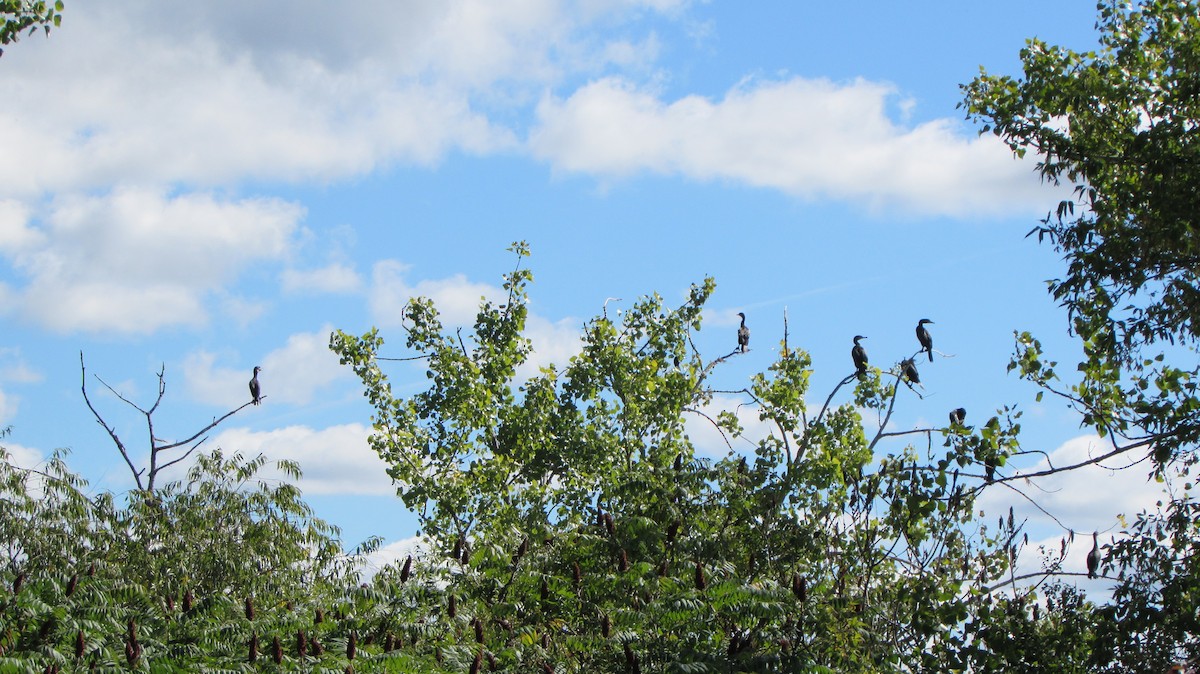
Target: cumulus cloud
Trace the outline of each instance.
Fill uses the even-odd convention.
[[[525,336],[531,341],[532,349],[527,360],[516,373],[516,378],[521,381],[537,375],[541,369],[552,364],[561,372],[572,357],[581,351],[581,326],[579,320],[568,318],[553,322],[535,314],[529,314],[526,324]]]
[[[710,402],[698,410],[704,415],[689,412],[685,417],[685,431],[692,442],[698,456],[713,458],[723,458],[731,451],[741,454],[753,454],[754,443],[772,433],[777,431],[769,422],[759,419],[759,408],[747,403],[745,399],[727,395],[714,395]],[[734,413],[743,431],[742,437],[734,438],[727,435],[714,424],[722,410]]]
[[[35,468],[41,465],[46,459],[39,450],[12,443],[0,442],[0,446],[8,453],[12,464],[24,468]]]
[[[386,473],[387,466],[366,443],[371,428],[361,424],[344,424],[317,430],[306,426],[291,426],[263,432],[240,428],[226,430],[213,439],[212,444],[228,452],[239,452],[250,457],[261,453],[273,462],[283,459],[298,461],[304,474],[298,486],[307,494],[354,494],[391,495],[395,493],[395,488]],[[269,471],[263,476],[284,478]]]
[[[337,356],[328,349],[328,342],[332,327],[327,325],[315,332],[292,334],[283,346],[265,355],[259,362],[240,368],[234,368],[218,365],[218,355],[205,351],[196,351],[186,357],[183,364],[185,385],[191,397],[205,403],[228,408],[238,407],[249,400],[248,384],[254,364],[264,368],[259,377],[266,404],[308,405],[315,395],[339,379],[350,376],[348,371],[339,364]]]
[[[382,327],[399,325],[403,319],[403,312],[408,301],[413,297],[426,297],[432,300],[440,313],[442,322],[449,325],[470,325],[474,323],[481,300],[485,298],[493,302],[503,302],[507,296],[503,289],[492,285],[470,281],[460,273],[444,279],[422,280],[412,285],[406,277],[411,267],[395,260],[383,260],[374,265],[369,296],[369,303],[374,322]]]
[[[631,2],[552,0],[453,0],[363,1],[346,10],[312,0],[246,3],[223,0],[199,3],[95,0],[73,8],[55,40],[25,42],[10,55],[0,93],[7,106],[0,113],[0,185],[11,195],[34,196],[48,192],[84,190],[109,184],[114,176],[136,184],[229,184],[243,179],[328,180],[363,174],[399,162],[431,165],[452,151],[484,153],[517,146],[516,134],[491,120],[479,106],[524,106],[537,90],[561,81],[569,73],[635,66],[658,53],[650,36],[613,45],[595,39],[587,30],[595,21],[635,22],[642,12],[675,12],[682,3],[663,0]]]
[[[292,269],[285,270],[280,277],[284,292],[295,293],[307,292],[316,293],[352,293],[357,291],[363,286],[363,280],[356,270],[351,266],[339,263],[334,263],[324,267],[304,271]]]
[[[750,81],[736,86],[717,101],[693,95],[670,102],[625,80],[609,76],[582,87],[565,99],[547,95],[537,108],[538,123],[528,139],[532,151],[559,170],[615,179],[647,171],[699,180],[728,180],[782,191],[804,198],[826,197],[859,202],[872,209],[894,207],[918,214],[951,215],[1010,212],[1015,208],[1037,212],[1044,208],[1045,193],[1028,165],[1013,160],[1010,151],[993,137],[968,138],[958,124],[942,119],[905,128],[887,114],[898,95],[890,85],[862,80],[841,84],[822,79],[795,78],[779,81]]]
[[[363,571],[368,578],[387,565],[399,563],[410,555],[417,557],[424,555],[432,550],[429,540],[419,535],[392,542],[382,546],[366,557],[363,566]]]
[[[205,295],[233,279],[252,261],[281,257],[287,250],[303,209],[278,199],[247,199],[225,202],[205,193],[169,196],[161,191],[127,188],[102,196],[66,197],[56,201],[41,227],[0,240],[0,252],[28,283],[15,291],[20,311],[31,320],[57,331],[98,331],[122,333],[149,333],[170,325],[203,325],[207,320]]]
[[[1012,485],[1058,519],[1066,527],[1080,534],[1095,531],[1110,532],[1118,528],[1118,515],[1123,515],[1131,521],[1136,513],[1153,508],[1156,502],[1163,497],[1163,486],[1148,478],[1146,470],[1139,467],[1119,469],[1123,462],[1118,458],[1101,465],[1090,465],[1074,470],[1034,479],[1034,484],[1016,480]],[[1010,489],[1002,487],[988,488],[977,502],[979,508],[992,516],[1004,513],[1012,506],[1019,520],[1028,519],[1035,528],[1030,537],[1040,537],[1039,531],[1057,530],[1053,538],[1055,544],[1063,533],[1058,526],[1026,499]],[[1051,465],[1059,467],[1076,464],[1112,450],[1111,442],[1094,435],[1084,435],[1069,440],[1048,454],[1049,460],[1043,459],[1032,465],[1013,470],[1012,474],[1020,475],[1045,470]],[[1091,549],[1089,544],[1082,554]]]

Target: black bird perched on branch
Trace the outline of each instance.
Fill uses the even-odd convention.
[[[966,409],[961,407],[951,411],[949,415],[950,425],[964,425],[966,414]]]
[[[1098,532],[1093,532],[1093,547],[1087,557],[1088,578],[1098,578],[1098,570],[1101,559],[1101,554],[1098,545]]]
[[[740,352],[744,353],[748,351],[748,347],[750,336],[750,332],[745,323],[745,314],[740,311],[737,315],[742,319],[737,334],[737,340]]]
[[[857,335],[853,339],[854,345],[851,351],[851,355],[856,369],[856,374],[861,377],[865,373],[868,362],[867,354],[864,347],[859,343],[861,339],[865,339],[865,336]]]
[[[252,398],[252,402],[256,405],[260,404],[261,396],[261,388],[258,379],[258,373],[263,369],[256,365],[253,369],[253,374],[252,378],[249,382],[249,388]]]
[[[933,324],[932,320],[922,318],[918,323],[916,330],[916,334],[923,351],[927,352],[929,361],[933,362],[933,341],[931,335],[924,324]]]
[[[906,359],[901,362],[902,374],[911,384],[920,384],[920,379],[919,374],[912,359]]]

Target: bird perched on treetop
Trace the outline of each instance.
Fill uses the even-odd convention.
[[[1098,578],[1098,570],[1101,559],[1101,554],[1098,545],[1098,532],[1093,532],[1093,547],[1087,557],[1088,578]]]
[[[918,323],[916,330],[916,334],[923,351],[927,352],[929,361],[933,362],[933,341],[931,335],[924,324],[933,324],[932,320],[922,318]]]
[[[951,411],[949,414],[949,418],[951,425],[964,425],[966,414],[966,409],[961,407]]]
[[[904,377],[912,384],[920,384],[920,379],[919,374],[912,359],[904,359],[901,363],[902,372]]]
[[[249,382],[249,388],[252,398],[252,402],[256,405],[260,404],[261,396],[261,388],[258,379],[258,373],[263,369],[256,365],[253,369],[253,374],[252,378]]]
[[[744,353],[748,351],[750,332],[745,323],[745,314],[740,311],[737,315],[742,319],[737,334],[737,340],[740,352]]]
[[[853,338],[854,345],[852,349],[851,354],[856,370],[856,374],[861,377],[866,371],[866,367],[868,363],[868,358],[864,347],[859,343],[861,339],[865,339],[865,336],[857,335]]]

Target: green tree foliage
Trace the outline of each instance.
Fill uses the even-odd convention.
[[[1200,664],[1200,578],[1196,567],[1200,545],[1190,473],[1197,460],[1200,420],[1196,350],[1200,339],[1200,240],[1197,236],[1200,174],[1200,5],[1192,0],[1144,0],[1133,4],[1106,0],[1098,5],[1099,51],[1080,53],[1032,39],[1021,53],[1024,72],[1021,78],[983,73],[964,88],[968,114],[1005,141],[1019,156],[1031,151],[1039,157],[1038,170],[1045,180],[1074,187],[1074,199],[1064,201],[1031,233],[1050,242],[1068,263],[1065,277],[1050,281],[1050,291],[1068,310],[1071,329],[1082,341],[1084,355],[1075,382],[1066,386],[1032,334],[1019,334],[1012,369],[1077,408],[1086,424],[1114,442],[1112,450],[1086,461],[1093,464],[1123,454],[1133,465],[1150,458],[1157,479],[1183,482],[1160,512],[1143,514],[1107,548],[1104,568],[1117,578],[1112,603],[1096,613],[1098,644],[1091,667],[1105,671],[1157,671],[1179,658]]]
[[[61,14],[65,4],[60,0],[56,0],[52,4],[42,0],[0,0],[0,34],[0,45],[8,44],[16,41],[27,28],[32,35],[40,26],[47,35],[52,25],[56,27],[61,24]],[[0,49],[1,56],[4,49]]]
[[[417,513],[448,598],[425,625],[450,671],[463,671],[481,657],[508,671],[604,672],[857,671],[967,667],[978,638],[966,617],[986,604],[1024,541],[1011,517],[994,531],[971,522],[975,495],[985,483],[985,461],[995,468],[1017,449],[1013,419],[997,415],[975,429],[960,425],[901,434],[884,431],[900,396],[917,396],[894,368],[847,376],[818,408],[809,403],[809,355],[782,342],[778,360],[737,393],[771,431],[763,437],[745,435],[734,410],[715,409],[714,376],[737,352],[706,361],[693,344],[713,282],[694,285],[683,305],[670,309],[657,294],[641,299],[615,321],[604,314],[584,325],[580,352],[561,368],[549,365],[527,379],[517,375],[531,351],[524,332],[531,273],[519,266],[505,277],[505,302],[483,302],[472,330],[447,330],[430,300],[414,298],[405,311],[405,360],[425,360],[429,387],[411,396],[395,396],[384,370],[383,339],[375,329],[359,337],[335,331],[330,346],[360,376],[375,413],[371,446],[387,461],[403,502]],[[752,448],[718,460],[697,456],[684,422],[689,416],[716,427],[729,444]],[[922,443],[881,452],[880,442],[900,442],[905,435]],[[529,254],[525,244],[514,244],[519,261]]]
[[[1067,263],[1067,276],[1050,282],[1050,291],[1068,310],[1073,330],[1083,342],[1086,359],[1081,365],[1082,381],[1065,395],[1073,400],[1097,430],[1153,455],[1161,465],[1182,455],[1191,463],[1200,433],[1200,406],[1197,402],[1194,350],[1200,337],[1200,238],[1196,237],[1200,174],[1200,143],[1195,132],[1200,119],[1200,4],[1186,0],[1147,0],[1131,6],[1110,0],[1099,4],[1100,51],[1080,53],[1032,39],[1022,51],[1023,79],[984,73],[964,88],[968,113],[1022,155],[1029,151],[1039,155],[1038,170],[1045,180],[1073,185],[1075,199],[1062,202],[1035,232],[1062,252]]]
[[[202,455],[183,481],[166,485],[154,492],[130,492],[127,506],[119,506],[109,494],[88,497],[85,483],[67,469],[60,453],[36,469],[17,468],[0,448],[0,664],[0,671],[230,671],[255,661],[295,669],[344,667],[352,661],[347,647],[375,609],[389,605],[378,594],[358,585],[358,556],[342,551],[335,529],[314,517],[293,485],[257,478],[264,460],[214,454]],[[359,661],[384,658],[381,646],[365,646]],[[398,653],[385,660],[399,664],[417,659]],[[297,467],[285,463],[279,467],[292,478],[298,477]],[[280,662],[273,662],[276,639],[280,644]]]

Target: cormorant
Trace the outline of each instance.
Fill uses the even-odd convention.
[[[741,353],[744,353],[748,351],[750,332],[745,323],[745,314],[740,311],[737,315],[741,317],[741,322],[737,334],[738,345]]]
[[[1101,554],[1098,545],[1098,532],[1093,532],[1093,547],[1087,557],[1088,578],[1098,578],[1098,570],[1101,559]]]
[[[901,362],[902,374],[911,384],[920,384],[920,379],[919,374],[912,359],[906,359]]]
[[[857,335],[853,338],[854,346],[851,351],[851,355],[856,369],[856,373],[860,376],[865,374],[868,361],[867,354],[864,347],[859,343],[861,339],[865,339],[865,336]]]
[[[965,421],[966,412],[965,408],[959,408],[952,410],[949,414],[950,425],[963,425]]]
[[[253,369],[253,374],[252,378],[249,382],[249,389],[252,396],[252,402],[256,405],[260,404],[261,394],[260,384],[258,380],[258,373],[263,369],[256,365]]]
[[[933,321],[926,319],[920,319],[916,328],[916,335],[923,351],[927,352],[929,361],[933,362],[933,342],[932,337],[928,330],[923,326],[928,323],[932,325]]]

